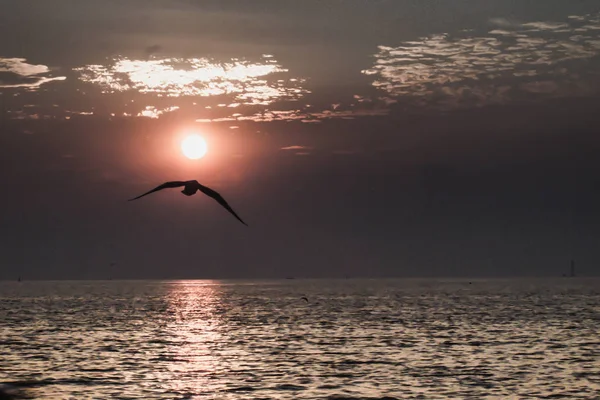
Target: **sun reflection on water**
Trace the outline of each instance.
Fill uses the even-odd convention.
[[[173,283],[169,298],[171,312],[175,315],[168,328],[173,338],[173,345],[168,352],[169,358],[178,361],[169,363],[169,376],[175,375],[184,379],[158,379],[164,383],[166,391],[186,391],[194,393],[200,393],[216,383],[210,378],[219,368],[219,360],[218,347],[222,341],[220,330],[221,321],[218,308],[220,303],[219,288],[219,283],[215,281],[180,281]]]
[[[235,95],[236,100],[243,104],[266,105],[278,99],[296,99],[308,92],[300,86],[304,81],[300,79],[284,79],[268,80],[266,76],[289,72],[283,68],[269,55],[264,55],[259,62],[255,62],[234,58],[228,62],[218,63],[206,58],[170,58],[146,60],[134,60],[126,58],[117,58],[112,65],[89,65],[73,69],[80,73],[79,80],[101,86],[104,93],[124,92],[133,90],[143,94],[153,94],[166,97]]]

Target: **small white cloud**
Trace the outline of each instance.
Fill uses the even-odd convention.
[[[157,109],[156,107],[152,106],[147,106],[144,110],[137,114],[138,117],[147,117],[155,119],[160,117],[159,116],[167,112],[171,112],[175,111],[179,109],[179,107],[177,106],[168,107],[163,109]]]
[[[498,18],[491,18],[489,21],[490,24],[500,27],[505,28],[517,28],[521,26],[518,22],[512,21],[506,18],[500,17],[496,17]]]
[[[291,145],[293,146],[282,147],[281,150],[305,150],[312,149],[312,147],[296,145]]]
[[[49,67],[44,65],[35,65],[27,63],[25,58],[0,58],[0,88],[37,88],[46,83],[53,81],[61,81],[67,78],[63,76],[55,77],[46,76],[50,73]]]
[[[526,23],[522,25],[523,27],[530,28],[534,30],[551,30],[568,29],[570,25],[562,23],[546,22],[532,22],[530,23]]]

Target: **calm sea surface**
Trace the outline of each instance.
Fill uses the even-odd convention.
[[[553,398],[586,399],[600,398],[600,279],[567,278],[561,279],[479,280],[367,280],[197,281],[0,282],[0,378],[4,391],[37,398],[275,399],[450,398]]]

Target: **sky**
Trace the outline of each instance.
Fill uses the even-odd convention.
[[[0,214],[0,279],[127,279],[459,276],[561,276],[573,258],[579,275],[600,274],[600,112],[600,3],[596,0],[527,0],[326,0],[151,0],[0,0],[0,176],[4,186]],[[172,188],[133,202],[126,201],[166,181],[194,179],[218,191],[250,226],[246,228],[211,199],[200,194],[188,198]],[[201,135],[208,144],[207,156],[193,161],[182,154],[180,142],[191,133]]]

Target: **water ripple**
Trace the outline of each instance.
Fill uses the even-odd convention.
[[[513,280],[474,281],[472,285],[459,281],[357,281],[308,281],[234,282],[220,281],[140,282],[0,282],[0,352],[0,379],[5,389],[26,391],[29,396],[45,398],[213,398],[230,399],[242,397],[287,399],[496,398],[516,397],[590,399],[600,391],[598,311],[600,307],[600,292],[597,280],[564,279],[519,281]],[[302,295],[310,299],[308,304],[301,299]]]

